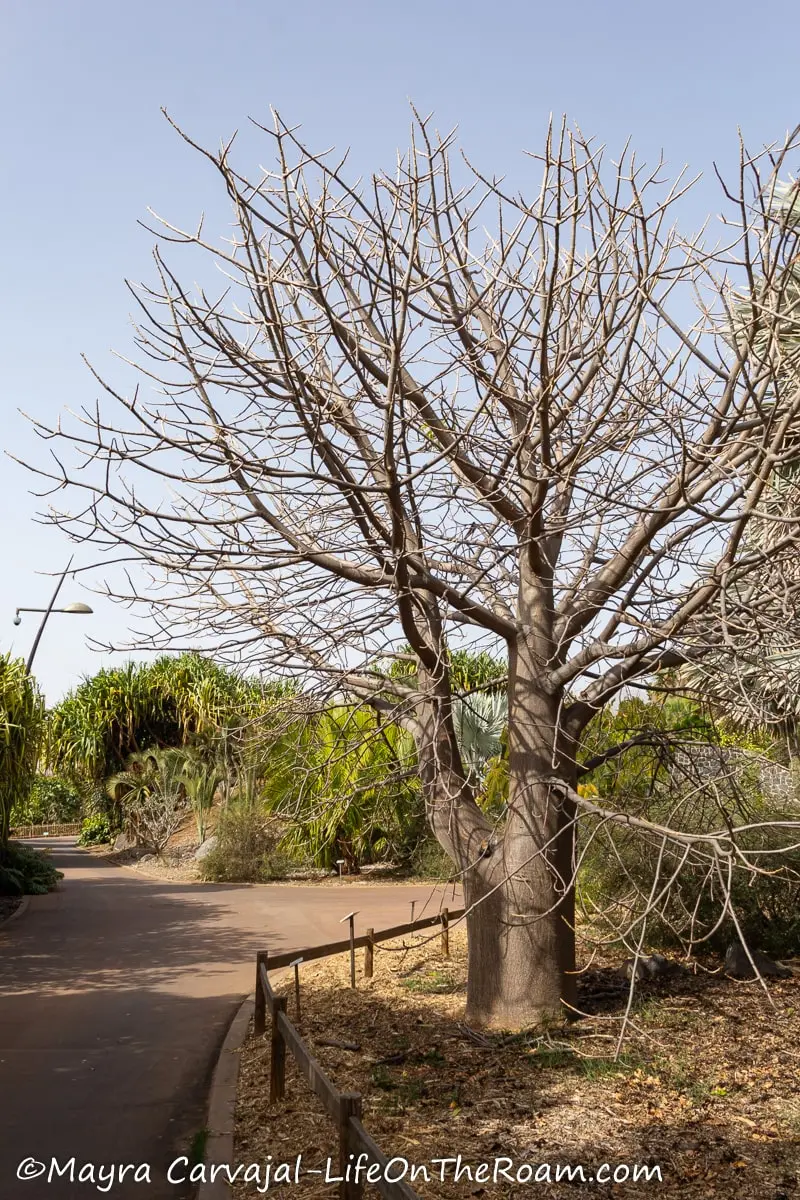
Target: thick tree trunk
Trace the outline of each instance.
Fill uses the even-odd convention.
[[[464,776],[451,716],[448,681],[430,681],[430,702],[419,707],[416,733],[417,747],[428,816],[435,835],[459,868],[467,907],[468,955],[467,1018],[471,1023],[498,1028],[516,1029],[552,1023],[574,1013],[576,1002],[573,860],[574,856],[574,809],[553,780],[576,786],[575,749],[562,725],[562,697],[549,689],[548,661],[553,661],[549,641],[530,624],[522,627],[520,637],[510,656],[508,745],[509,787],[507,815],[501,828],[496,828],[478,807]],[[541,609],[530,607],[531,619]]]
[[[429,818],[435,833],[459,868],[467,908],[468,956],[467,1019],[471,1024],[515,1030],[560,1021],[574,1011],[576,998],[573,863],[573,810],[551,781],[555,775],[574,786],[574,765],[567,754],[560,753],[554,766],[553,741],[556,717],[548,700],[549,719],[526,727],[522,738],[509,733],[510,792],[507,818],[503,828],[495,828],[477,807],[450,757],[445,736],[426,742],[427,755],[421,762]]]
[[[514,1028],[545,1025],[576,1013],[574,854],[574,808],[553,780],[576,786],[575,749],[562,721],[562,696],[550,690],[548,664],[554,657],[542,612],[547,608],[547,594],[535,593],[519,606],[529,618],[510,657],[508,746],[509,784],[508,809],[502,835],[465,883],[468,903],[478,903],[469,919],[469,973],[467,1007],[468,1020],[488,1026]]]
[[[499,879],[478,879],[475,872],[465,886],[466,905],[475,907],[468,918],[468,953],[467,1020],[470,1024],[514,1030],[560,1022],[575,1009],[574,892],[564,897],[556,892],[548,871],[527,871],[522,886],[519,878],[502,883],[504,871],[498,873]]]

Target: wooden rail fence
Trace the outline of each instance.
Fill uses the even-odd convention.
[[[45,836],[78,836],[81,831],[81,822],[75,823],[51,824],[17,826],[10,829],[10,837],[17,839],[27,839]]]
[[[269,1103],[280,1101],[285,1094],[286,1051],[287,1047],[310,1088],[318,1097],[338,1131],[339,1191],[340,1200],[362,1200],[364,1180],[348,1178],[351,1156],[365,1155],[368,1165],[377,1164],[380,1168],[378,1178],[370,1180],[385,1200],[420,1200],[406,1181],[389,1181],[384,1177],[389,1160],[362,1124],[362,1097],[360,1093],[339,1091],[325,1073],[288,1017],[286,997],[274,995],[268,971],[284,968],[294,964],[298,958],[307,961],[346,952],[355,947],[365,949],[365,975],[370,978],[373,972],[374,948],[377,943],[440,925],[442,952],[449,956],[449,923],[464,916],[464,909],[451,912],[445,909],[439,914],[379,931],[371,929],[356,938],[274,955],[266,951],[257,954],[254,1023],[254,1034],[260,1037],[266,1033],[268,1014],[271,1040]]]

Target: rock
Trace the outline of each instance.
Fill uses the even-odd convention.
[[[729,945],[726,952],[724,970],[726,975],[740,979],[752,979],[756,977],[756,972],[753,968],[754,963],[758,973],[763,977],[787,978],[792,975],[791,969],[780,963],[775,962],[759,950],[751,948],[749,956],[743,945],[739,942],[734,942]]]
[[[143,864],[156,861],[156,855],[149,853],[145,853],[139,861]]]
[[[202,860],[215,849],[218,843],[217,837],[213,835],[208,838],[194,851],[194,860]]]
[[[130,850],[136,848],[136,843],[124,832],[117,835],[113,845],[114,851],[121,851]]]
[[[638,981],[653,979],[669,971],[671,964],[662,954],[654,954],[650,956],[639,958],[638,961],[632,958],[625,961],[618,972],[629,981],[633,975],[635,966],[635,976]]]

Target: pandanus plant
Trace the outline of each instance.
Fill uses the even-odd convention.
[[[103,670],[86,679],[55,708],[51,714],[47,753],[52,767],[101,779],[123,767],[129,755],[152,747],[185,746],[199,737],[214,738],[222,727],[245,724],[266,713],[282,690],[280,686],[241,678],[198,653],[161,657],[153,662]]]
[[[44,725],[44,701],[34,679],[27,672],[24,661],[7,655],[0,656],[0,859],[3,855],[8,842],[11,809],[26,799],[35,776]]]

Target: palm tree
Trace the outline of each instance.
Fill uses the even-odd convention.
[[[454,700],[454,720],[463,764],[473,786],[478,787],[490,761],[502,752],[503,736],[508,720],[508,700],[506,692],[476,692]]]
[[[800,439],[795,435],[784,442],[789,452],[774,468],[759,504],[759,515],[749,523],[740,554],[764,556],[759,585],[764,594],[761,630],[753,629],[749,596],[742,599],[743,618],[737,622],[737,585],[728,588],[725,636],[717,652],[687,666],[680,674],[680,681],[709,700],[716,712],[736,726],[750,730],[767,728],[784,740],[796,774],[800,774],[800,646],[796,592],[800,576],[800,565],[795,554],[778,553],[777,544],[786,532],[785,517],[800,513]],[[772,393],[800,388],[800,261],[792,258],[785,262],[776,262],[773,275],[756,288],[748,301],[733,299],[730,341],[734,347],[741,336],[751,336],[764,364],[773,364]],[[800,223],[800,181],[778,183],[764,199],[765,216],[787,234]]]
[[[129,756],[125,770],[110,777],[106,785],[108,794],[120,807],[126,832],[136,844],[146,846],[160,855],[184,818],[188,803],[186,780],[186,754],[177,747],[145,751]]]
[[[207,816],[213,805],[218,789],[226,780],[227,774],[222,764],[217,761],[209,761],[196,752],[185,753],[181,777],[187,798],[194,815],[198,839],[201,844],[206,839],[207,823]]]

